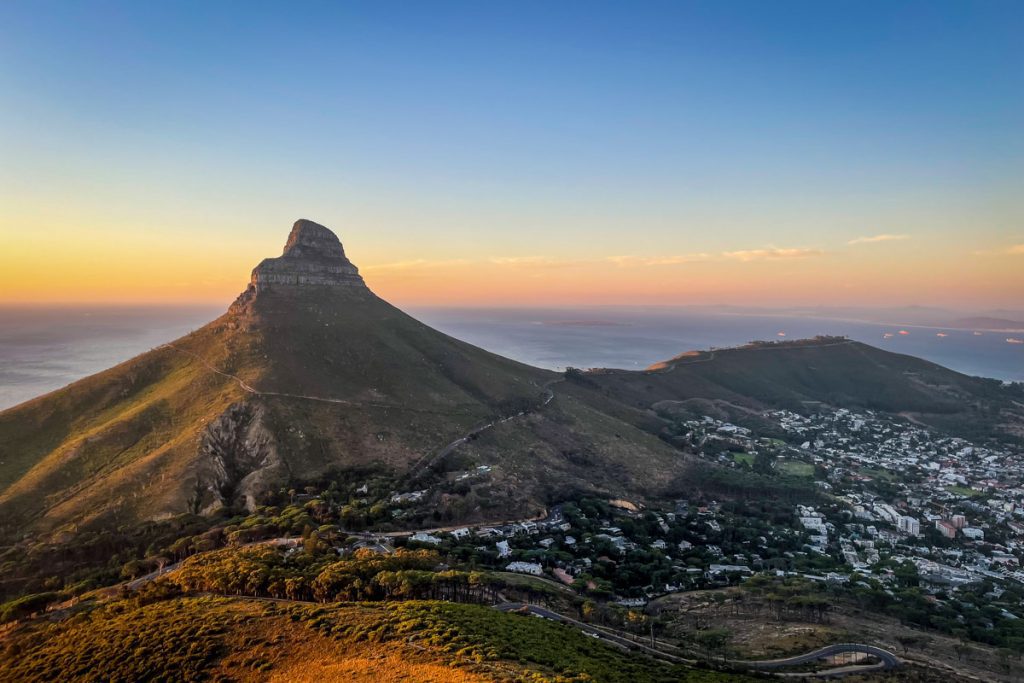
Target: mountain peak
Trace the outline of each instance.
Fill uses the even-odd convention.
[[[307,219],[299,219],[294,224],[283,251],[283,256],[287,257],[310,258],[335,258],[346,259],[344,249],[338,237],[329,228]]]
[[[250,291],[257,295],[268,290],[289,291],[328,287],[367,288],[355,265],[350,262],[337,235],[325,226],[306,219],[300,219],[294,223],[281,257],[264,259],[252,272]]]

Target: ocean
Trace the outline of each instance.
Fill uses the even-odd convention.
[[[755,340],[797,339],[822,335],[845,336],[890,351],[917,356],[967,374],[1024,382],[1024,345],[1006,342],[1022,334],[874,323],[837,319],[767,315],[696,312],[686,309],[657,307],[645,308],[603,307],[582,309],[497,310],[491,309],[423,309],[414,312],[421,320],[460,339],[523,362],[552,369],[601,367],[641,369],[689,350],[735,346]]]
[[[1009,343],[1018,334],[912,326],[899,326],[839,319],[722,313],[658,307],[591,307],[548,309],[414,308],[409,312],[422,321],[450,335],[516,360],[551,369],[602,367],[640,369],[688,350],[733,346],[753,340],[793,339],[825,334],[845,336],[888,350],[920,357],[968,374],[1024,382],[1024,344]],[[199,327],[223,313],[223,307],[0,307],[0,411],[119,363]]]

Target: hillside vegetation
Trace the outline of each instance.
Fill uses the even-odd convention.
[[[297,479],[312,480],[329,470],[377,468],[400,474],[414,462],[482,422],[538,404],[542,397],[542,383],[553,375],[493,355],[434,331],[373,296],[336,296],[268,297],[234,310],[193,334],[68,387],[0,413],[0,531],[75,529],[97,522],[108,527],[224,505],[241,504]]]
[[[182,540],[205,550],[225,545],[225,534],[261,535],[238,524],[261,509],[287,509],[318,494],[322,505],[297,525],[260,522],[266,532],[302,533],[306,526],[336,525],[338,533],[371,528],[381,531],[527,519],[578,495],[628,499],[640,504],[706,494],[719,499],[814,500],[819,494],[808,477],[737,473],[689,456],[694,446],[678,428],[686,415],[714,413],[748,425],[764,422],[761,410],[780,407],[806,412],[828,405],[891,412],[925,424],[952,428],[962,436],[1021,438],[1023,395],[1015,389],[844,339],[828,338],[689,353],[645,371],[571,371],[562,376],[498,356],[435,331],[377,297],[363,283],[332,232],[308,221],[296,222],[283,255],[259,265],[248,288],[224,315],[190,335],[52,393],[0,413],[0,595],[7,599],[55,590],[81,592],[89,582],[110,583],[129,561],[157,564]]]
[[[238,598],[204,597],[167,599],[148,604],[138,600],[119,601],[77,614],[59,623],[39,622],[22,625],[0,639],[0,679],[24,681],[160,681],[235,680],[239,681],[406,680],[443,683],[479,681],[602,681],[623,683],[742,680],[722,674],[667,665],[625,653],[586,636],[572,628],[536,618],[503,613],[484,607],[439,602],[363,603],[316,605]]]
[[[1013,424],[1020,424],[1020,405],[1014,404],[1015,393],[997,381],[967,376],[912,356],[893,353],[842,338],[820,338],[793,342],[752,344],[744,347],[687,354],[656,365],[644,372],[600,371],[585,374],[586,381],[603,392],[635,407],[648,408],[658,403],[702,399],[719,400],[751,409],[780,408],[803,411],[823,405],[909,414],[919,420],[936,426],[966,428],[965,436],[976,432],[986,434],[1001,430],[1011,435]]]
[[[49,529],[72,522],[79,528],[96,521],[112,526],[176,507],[185,512],[181,483],[193,478],[201,430],[245,394],[235,382],[209,371],[187,355],[163,347],[59,390],[0,413],[0,531],[11,533],[30,525]],[[235,334],[217,334],[221,320],[187,337],[183,342],[208,352],[210,363],[222,363],[236,342]]]

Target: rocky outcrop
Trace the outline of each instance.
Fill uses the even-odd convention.
[[[257,295],[268,290],[294,290],[308,288],[335,287],[367,289],[356,267],[349,261],[337,236],[329,229],[312,221],[301,219],[295,223],[289,236],[281,257],[264,259],[252,272],[250,288],[252,294]]]
[[[223,506],[240,505],[251,511],[255,508],[260,495],[285,476],[285,466],[278,453],[273,435],[265,425],[263,407],[248,401],[232,405],[214,421],[209,424],[203,434],[200,447],[200,473],[196,492],[192,500],[196,512],[202,510],[209,511]]]

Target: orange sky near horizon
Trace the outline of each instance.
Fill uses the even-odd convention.
[[[971,250],[957,245],[928,243],[909,237],[874,238],[826,247],[772,247],[687,253],[637,254],[545,254],[526,251],[513,255],[489,254],[471,243],[462,252],[424,253],[422,257],[394,260],[386,236],[376,235],[373,241],[358,232],[357,246],[345,246],[374,292],[398,305],[506,306],[632,304],[830,305],[943,305],[984,309],[1019,305],[1024,299],[1024,247],[1011,245],[991,250]],[[136,304],[207,303],[225,305],[245,288],[251,269],[264,257],[278,255],[287,230],[282,230],[279,240],[243,238],[234,233],[178,236],[159,231],[52,230],[4,234],[0,256],[0,304],[93,303]]]
[[[1024,46],[1020,3],[929,3],[913,9],[874,3],[640,3],[474,3],[470,12],[459,3],[325,3],[295,11],[283,4],[113,2],[0,4],[0,303],[229,304],[262,258],[279,255],[292,222],[305,217],[335,230],[372,289],[398,306],[513,306],[619,304],[941,306],[978,311],[1024,308],[1024,135]]]

